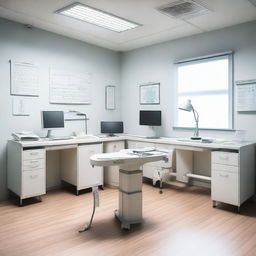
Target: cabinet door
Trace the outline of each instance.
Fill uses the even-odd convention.
[[[90,157],[95,154],[99,154],[102,153],[102,144],[92,144],[88,145],[82,145],[78,147],[78,174],[77,189],[79,190],[85,188],[91,187],[96,184],[103,185],[103,171],[102,167],[96,166],[92,167],[90,164]]]
[[[45,169],[41,169],[37,170],[31,171],[26,171],[22,173],[22,196],[20,197],[25,198],[40,195],[45,194],[46,192],[46,176]]]
[[[238,179],[238,173],[235,173],[217,170],[212,170],[212,177],[211,194],[212,200],[214,200],[234,205],[239,206],[240,204],[239,200]]]
[[[109,185],[111,186],[118,187],[119,185],[119,167],[117,166],[110,166],[108,167],[104,167],[104,182]],[[109,153],[113,152],[117,152],[123,149],[124,149],[125,146],[124,141],[118,141],[114,142],[109,142],[105,143],[104,148],[104,152]]]

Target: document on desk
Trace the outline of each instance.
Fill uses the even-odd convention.
[[[91,74],[87,73],[79,73],[66,71],[55,69],[50,69],[50,103],[54,103],[59,104],[61,103],[66,104],[91,104]]]

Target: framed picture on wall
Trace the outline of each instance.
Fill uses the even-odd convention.
[[[143,105],[160,104],[160,83],[146,83],[148,84],[144,84],[140,85],[139,90],[140,104]]]
[[[109,85],[105,87],[105,108],[108,110],[114,110],[115,108],[115,86],[111,85]]]

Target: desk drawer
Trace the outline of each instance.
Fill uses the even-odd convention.
[[[23,160],[30,160],[37,159],[41,159],[45,158],[45,150],[43,149],[36,149],[32,150],[27,150],[23,151]]]
[[[234,205],[239,205],[239,183],[238,174],[234,173],[218,171],[213,171],[212,174],[211,194],[212,200],[214,200]]]
[[[238,153],[224,152],[219,151],[215,151],[213,152],[212,153],[212,163],[222,164],[227,165],[238,166],[239,164],[239,155]]]
[[[239,171],[239,170],[238,166],[234,166],[228,165],[218,164],[212,163],[211,168],[212,172],[217,171],[225,172],[229,172],[238,173]]]
[[[29,160],[25,160],[23,161],[23,165],[22,170],[25,171],[32,171],[38,169],[45,169],[45,159],[33,159]]]
[[[33,196],[44,194],[46,193],[46,175],[45,170],[41,169],[42,170],[37,170],[29,172],[23,172],[22,177],[22,196],[23,198]]]

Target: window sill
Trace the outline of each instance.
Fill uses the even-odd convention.
[[[204,131],[217,131],[232,132],[236,132],[236,130],[234,129],[218,128],[199,128],[199,130]],[[194,127],[187,127],[173,126],[173,129],[176,130],[194,130]]]

